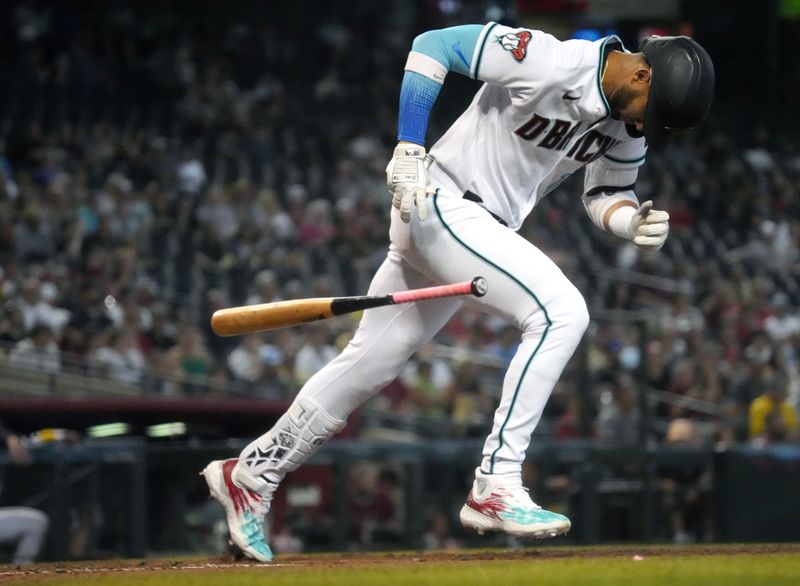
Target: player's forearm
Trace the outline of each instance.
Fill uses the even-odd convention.
[[[398,122],[398,140],[424,146],[428,123],[432,109],[441,87],[441,83],[436,82],[414,71],[405,71],[400,96],[400,102]]]
[[[619,237],[631,240],[634,236],[631,230],[631,218],[635,214],[639,204],[633,191],[629,190],[610,194],[600,194],[583,197],[584,206],[592,222],[598,227]]]
[[[405,72],[401,88],[398,127],[398,140],[424,146],[429,117],[447,73],[451,70],[469,76],[472,54],[483,27],[479,25],[463,25],[424,33],[415,38],[405,66]]]
[[[595,161],[586,166],[585,189],[582,199],[585,209],[596,226],[621,238],[632,240],[634,236],[631,226],[631,219],[639,206],[639,202],[634,192],[640,162],[623,163],[613,163],[602,161]],[[635,149],[637,145],[627,144],[619,148]],[[624,150],[624,155],[628,156],[628,150]],[[639,151],[633,150],[636,155]]]

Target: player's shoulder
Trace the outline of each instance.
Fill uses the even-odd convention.
[[[601,56],[610,49],[614,49],[625,50],[618,36],[612,35],[592,41],[581,39],[570,39],[559,42],[559,49],[557,57],[560,65],[563,67],[588,68],[598,68],[601,61]]]
[[[557,58],[566,66],[597,66],[600,55],[609,48],[625,50],[621,41],[615,34],[595,40],[574,39],[560,40],[550,33],[536,29],[520,27],[514,27],[500,23],[490,22],[485,24],[481,36],[484,43],[492,42],[504,48],[517,48],[521,50],[525,47],[532,45],[552,50]]]
[[[544,49],[557,47],[560,41],[549,33],[535,29],[520,27],[514,27],[500,23],[490,22],[485,25],[481,35],[486,43],[493,43],[512,53],[519,62],[524,61],[528,53],[527,49],[531,46],[536,46],[538,52]]]

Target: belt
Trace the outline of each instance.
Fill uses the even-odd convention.
[[[483,205],[483,199],[472,191],[466,190],[463,195],[463,199],[465,199],[477,203],[483,207],[497,222],[504,226],[509,225],[501,217],[489,210]]]

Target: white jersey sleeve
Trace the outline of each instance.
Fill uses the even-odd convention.
[[[639,167],[645,160],[646,147],[644,139],[621,141],[599,158],[586,166],[582,200],[587,213],[595,225],[620,237],[632,239],[633,235],[630,231],[630,217],[639,205],[634,189]]]
[[[584,185],[584,196],[591,196],[602,193],[611,193],[633,190],[638,176],[638,169],[644,162],[646,154],[646,148],[644,138],[619,142],[601,157],[586,166]]]
[[[489,84],[502,86],[508,89],[512,96],[524,99],[535,93],[548,78],[553,67],[561,43],[551,35],[540,31],[509,27],[491,22],[483,29],[476,45],[471,63],[470,76]]]

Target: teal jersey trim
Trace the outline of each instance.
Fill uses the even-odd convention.
[[[484,36],[478,55],[476,60],[475,71],[474,79],[479,79],[479,74],[482,58],[486,43],[490,36],[492,31],[497,25],[497,23],[492,23],[490,27]]]
[[[450,71],[454,71],[468,77],[471,66],[471,59],[484,25],[461,25],[448,28],[428,31],[417,36],[412,45],[412,51],[420,53],[433,58]]]
[[[523,381],[532,362],[546,338],[552,323],[545,307],[534,293],[523,283],[509,272],[476,251],[459,238],[449,226],[444,219],[438,204],[438,189],[433,198],[435,208],[439,221],[453,238],[462,246],[472,254],[487,264],[508,277],[530,295],[543,313],[547,324],[539,342],[527,361],[516,386],[508,413],[499,431],[499,444],[490,457],[490,468],[489,473],[493,473],[495,458],[497,453],[504,445],[503,435],[516,403]]]
[[[625,164],[629,164],[638,163],[644,161],[647,155],[642,155],[641,157],[634,159],[624,159],[618,158],[607,154],[603,156],[612,161],[619,163]]]
[[[615,35],[611,35],[603,40],[600,47],[598,65],[596,77],[597,87],[605,108],[606,110],[606,115],[601,118],[598,122],[609,116],[611,112],[610,106],[603,90],[602,85],[602,75],[604,67],[603,68],[606,54],[606,47],[608,43],[613,41],[619,45],[623,51],[626,51],[623,42]]]
[[[596,79],[598,91],[606,111],[606,115],[601,118],[601,120],[609,116],[611,111],[609,104],[602,87],[602,77],[606,45],[611,37],[607,37],[602,43],[599,52],[599,58]]]

